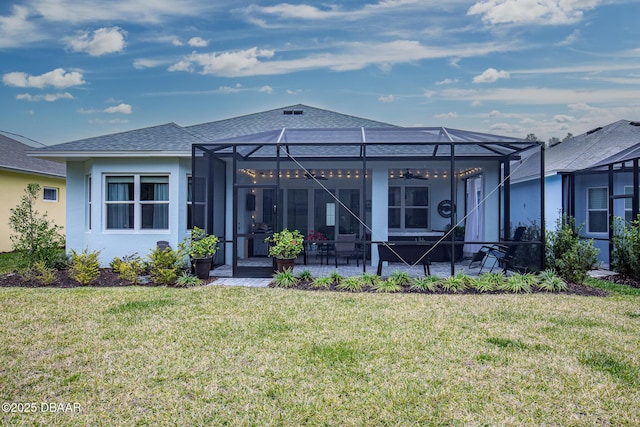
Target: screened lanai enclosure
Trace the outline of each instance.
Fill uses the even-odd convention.
[[[450,274],[473,262],[485,271],[510,266],[477,256],[481,248],[499,244],[516,249],[511,266],[528,270],[541,269],[543,261],[543,214],[544,210],[543,163],[539,161],[540,179],[528,184],[524,209],[511,195],[511,175],[534,151],[543,149],[538,143],[521,139],[443,128],[383,128],[295,129],[287,128],[194,146],[192,150],[192,189],[189,204],[191,223],[217,235],[223,243],[213,263],[229,265],[234,277],[271,276],[274,268],[265,238],[284,228],[297,229],[305,236],[305,250],[295,264],[342,266],[355,265],[364,272],[376,272],[381,258],[386,272],[391,265],[418,266],[422,272],[425,263],[445,263]],[[518,225],[527,227],[527,232],[512,241]]]

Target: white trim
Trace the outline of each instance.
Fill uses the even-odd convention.
[[[55,187],[43,186],[43,200],[44,202],[53,203],[57,203],[59,200],[59,188]],[[47,190],[53,191],[56,197],[52,198],[47,198],[45,197]]]
[[[132,233],[151,234],[171,234],[171,223],[170,219],[171,213],[171,192],[168,190],[168,200],[164,201],[141,201],[141,177],[148,176],[167,178],[167,184],[170,185],[171,179],[171,174],[165,172],[125,173],[121,172],[115,173],[110,173],[106,172],[102,174],[102,196],[101,200],[102,210],[102,233],[107,234],[128,234]],[[107,190],[106,181],[108,177],[133,177],[133,200],[119,202],[107,201]],[[107,228],[108,215],[107,214],[107,206],[110,204],[124,204],[128,205],[133,204],[134,208],[132,228],[112,229]],[[162,204],[167,206],[167,228],[142,228],[142,205]]]

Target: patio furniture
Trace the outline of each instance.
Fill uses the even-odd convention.
[[[378,243],[378,258],[377,275],[381,277],[382,271],[382,264],[384,261],[391,262],[400,262],[412,265],[419,263],[423,265],[424,272],[425,276],[430,275],[430,260],[429,253],[434,244],[416,243],[403,243],[399,244],[389,243]]]
[[[480,266],[479,275],[485,266],[488,259],[493,258],[493,262],[489,271],[492,272],[497,264],[503,271],[505,273],[509,270],[513,270],[513,260],[518,246],[515,244],[510,244],[506,245],[502,244],[497,244],[492,246],[484,246],[478,251],[484,253]],[[514,233],[514,238],[507,242],[518,242],[522,241],[526,227],[524,226],[518,226]]]
[[[343,256],[346,260],[346,263],[349,264],[349,258],[355,258],[357,266],[359,266],[359,256],[361,256],[361,252],[358,249],[356,243],[356,234],[337,234],[335,242],[332,249],[335,261],[335,265],[337,269],[338,263],[338,258]]]

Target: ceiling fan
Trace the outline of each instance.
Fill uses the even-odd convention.
[[[424,180],[428,180],[429,178],[416,173],[413,173],[408,169],[407,168],[405,172],[400,174],[400,178],[407,179],[407,180],[414,179]]]
[[[313,173],[306,172],[304,175],[305,178],[309,180],[315,179],[318,180],[327,180],[327,178],[323,175],[311,174]]]

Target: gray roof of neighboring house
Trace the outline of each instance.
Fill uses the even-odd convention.
[[[545,150],[545,175],[566,172],[572,172],[589,168],[611,158],[616,158],[616,155],[635,146],[640,143],[640,128],[639,123],[626,120],[620,120],[605,126],[599,127],[585,133],[568,139]],[[513,173],[512,178],[521,179],[536,175],[540,161],[540,153],[536,153],[526,159],[521,166]]]
[[[26,154],[26,150],[32,150],[33,146],[28,145],[19,141],[15,138],[8,136],[13,134],[6,132],[0,132],[0,169],[58,177],[66,177],[66,166],[61,163],[30,157]],[[30,139],[34,144],[38,143]]]
[[[394,127],[393,125],[298,104],[292,106],[186,127],[171,123],[140,129],[79,140],[50,146],[32,151],[43,157],[62,157],[71,153],[102,153],[117,152],[121,153],[146,152],[174,152],[190,153],[192,144],[211,142],[217,140],[284,128],[298,128],[319,127],[323,128],[344,127]]]

